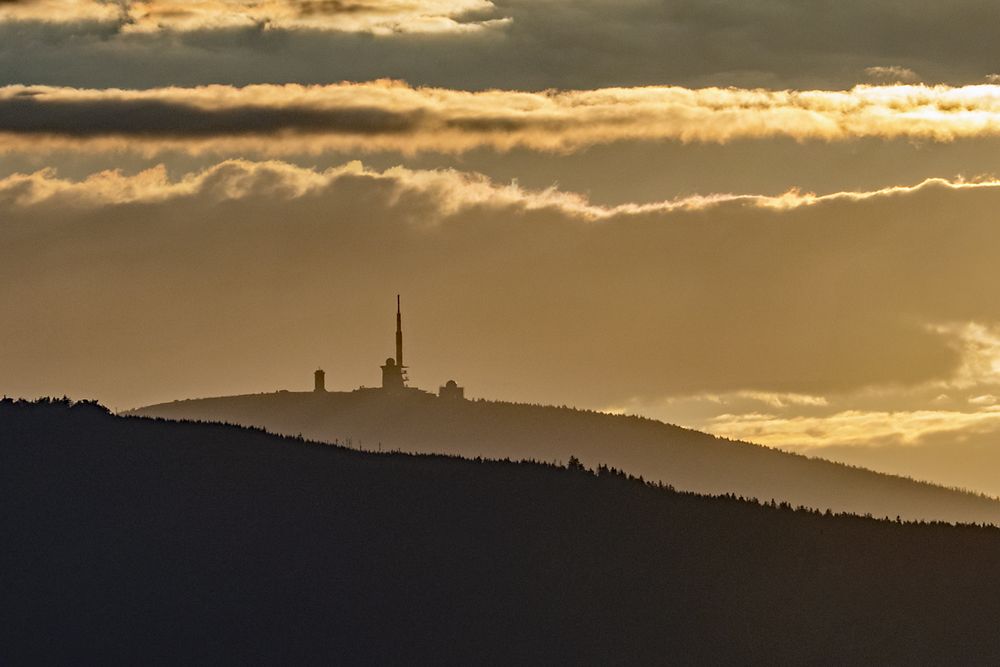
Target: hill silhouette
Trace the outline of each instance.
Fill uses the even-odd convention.
[[[371,449],[386,449],[476,457],[565,461],[575,455],[587,466],[609,465],[654,481],[663,481],[679,489],[708,494],[730,493],[765,500],[775,499],[809,507],[885,517],[1000,524],[1000,503],[995,499],[750,444],[735,442],[648,419],[553,407],[484,401],[445,400],[413,389],[402,395],[388,395],[376,389],[351,392],[327,393],[284,392],[180,401],[141,408],[133,414],[179,419],[215,421],[262,427],[277,433]]]
[[[991,574],[1000,555],[1000,529],[980,527],[898,523],[680,493],[603,468],[594,474],[581,466],[465,460],[452,457],[365,453],[237,427],[114,416],[93,403],[0,401],[0,518],[5,547],[0,551],[0,664],[53,663],[533,664],[794,663],[825,664],[995,664],[1000,658],[995,622],[1000,609],[1000,582]]]

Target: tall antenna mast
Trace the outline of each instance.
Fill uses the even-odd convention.
[[[401,317],[400,296],[401,295],[397,294],[396,339],[396,365],[403,368],[403,357]]]

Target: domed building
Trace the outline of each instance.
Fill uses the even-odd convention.
[[[453,380],[448,380],[445,385],[439,388],[439,397],[443,399],[454,400],[464,400],[464,388],[457,385],[457,383]]]

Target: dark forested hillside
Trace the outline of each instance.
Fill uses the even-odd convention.
[[[27,403],[0,402],[0,609],[0,664],[282,663],[287,664],[624,664],[630,663],[995,664],[1000,660],[1000,580],[993,574],[1000,557],[1000,530],[988,528],[909,524],[814,513],[672,492],[615,474],[529,463],[479,462],[444,457],[365,453],[229,426],[115,417],[93,404]]]
[[[731,493],[822,509],[914,519],[1000,523],[1000,502],[992,499],[744,443],[738,443],[651,420],[552,407],[482,401],[447,401],[416,390],[398,397],[372,390],[347,393],[276,393],[181,401],[142,408],[137,414],[170,418],[230,422],[328,442],[350,442],[353,447],[397,449],[413,452],[454,454],[467,457],[526,458],[565,462],[576,455],[589,467],[605,464],[683,489],[709,494]]]

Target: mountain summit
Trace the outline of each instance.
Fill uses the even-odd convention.
[[[591,467],[607,465],[685,490],[710,494],[730,493],[768,501],[773,499],[813,508],[909,519],[1000,523],[1000,501],[910,480],[719,438],[648,419],[561,408],[465,399],[464,389],[450,379],[436,395],[408,385],[403,357],[402,313],[397,294],[395,352],[382,366],[382,386],[345,392],[327,392],[324,370],[315,371],[313,392],[288,392],[178,401],[133,410],[134,415],[229,423],[262,428],[278,433],[372,449],[493,458],[529,459],[564,462],[574,456]]]

